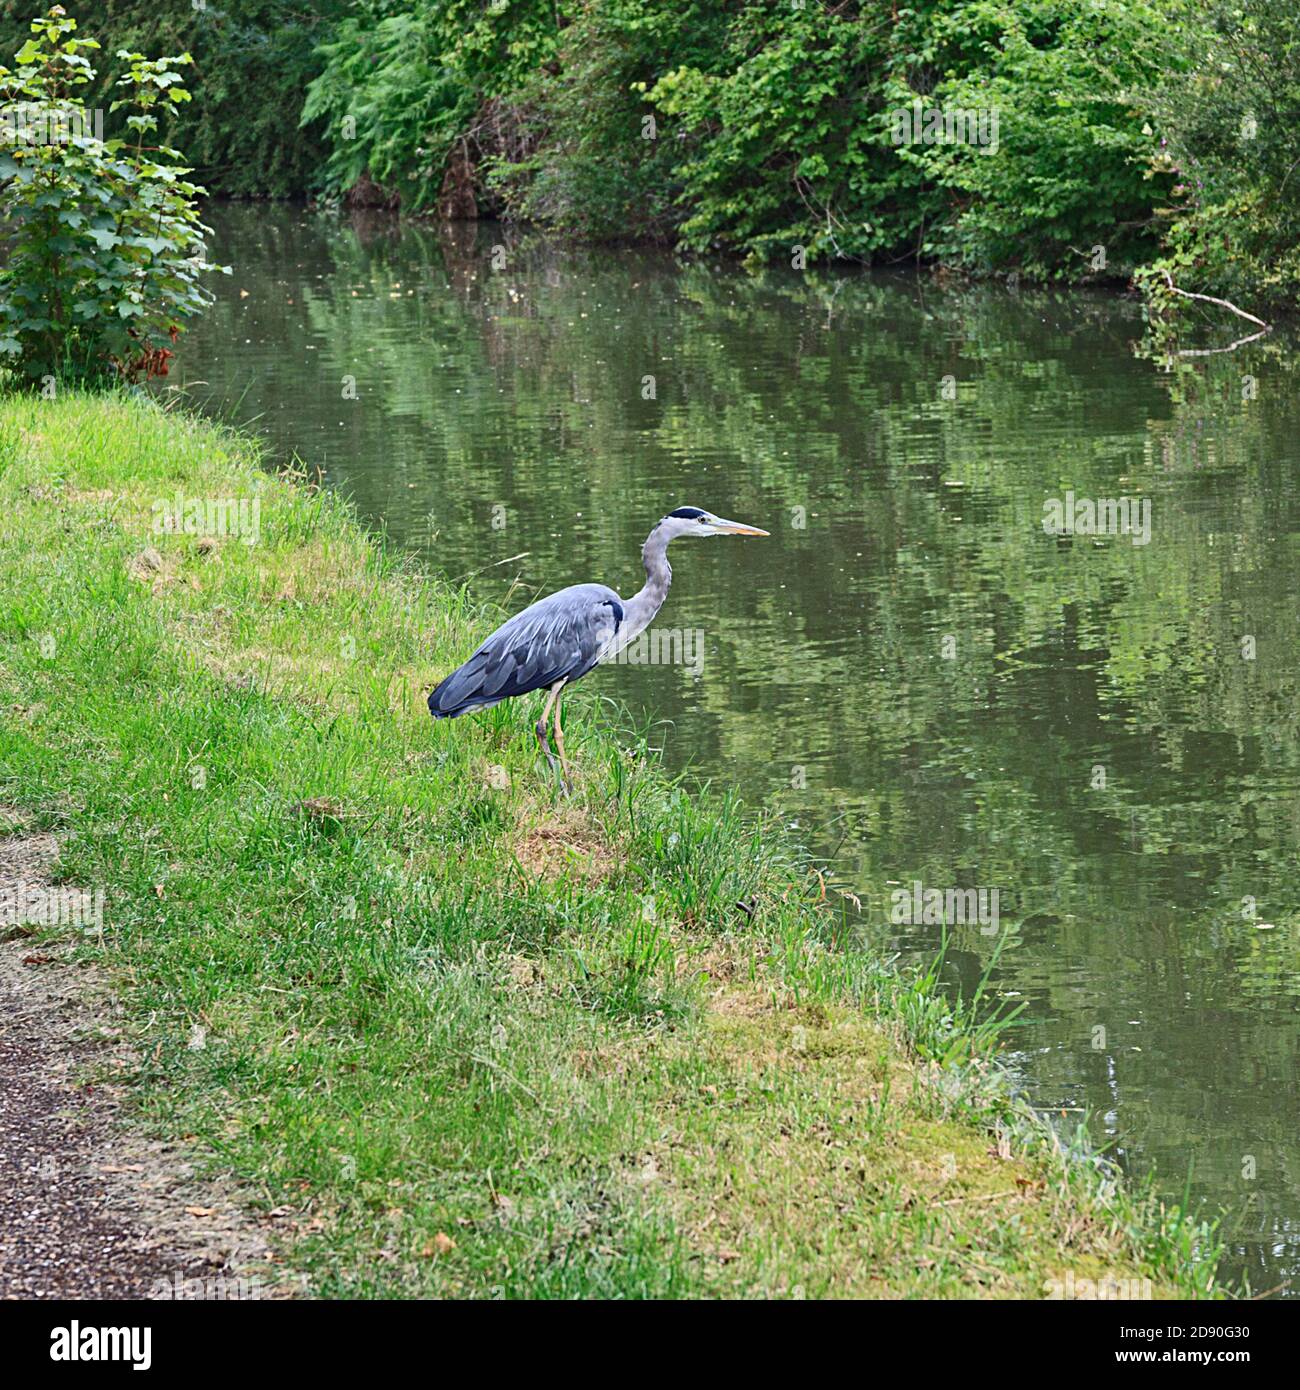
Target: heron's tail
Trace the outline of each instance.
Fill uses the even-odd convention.
[[[457,717],[461,714],[467,712],[468,706],[460,707],[446,699],[446,690],[447,682],[443,681],[428,697],[428,704],[431,715],[436,719]]]
[[[477,709],[489,708],[499,703],[502,697],[495,698],[485,697],[477,682],[467,679],[466,667],[461,667],[444,679],[429,695],[428,704],[431,715],[434,719],[455,718]]]

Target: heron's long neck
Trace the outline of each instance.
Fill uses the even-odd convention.
[[[624,621],[619,637],[629,641],[647,628],[663,605],[671,583],[672,573],[667,560],[667,547],[672,537],[661,527],[656,527],[643,545],[642,558],[647,578],[644,586],[624,603]]]

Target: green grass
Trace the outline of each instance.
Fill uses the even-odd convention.
[[[532,700],[435,726],[424,694],[493,621],[375,545],[335,499],[260,469],[255,444],[141,400],[73,395],[0,400],[0,799],[62,836],[61,878],[108,892],[105,932],[82,942],[119,986],[139,1068],[129,1080],[139,1123],[188,1142],[207,1167],[236,1176],[251,1208],[280,1210],[278,1259],[324,1296],[636,1297],[806,1295],[1041,1297],[1051,1278],[1150,1278],[1156,1297],[1213,1293],[1214,1235],[1066,1146],[1014,1099],[991,1056],[996,1031],[944,1002],[932,977],[905,979],[874,957],[836,945],[841,918],[780,833],[724,796],[690,793],[580,690],[566,703],[567,743],[579,777],[575,798],[560,800],[534,750]],[[151,533],[154,502],[180,491],[188,498],[260,498],[260,544]]]

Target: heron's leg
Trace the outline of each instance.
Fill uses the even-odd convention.
[[[562,687],[557,689],[556,698],[553,712],[555,741],[566,782],[571,786],[573,780],[571,770],[567,762],[561,720]]]
[[[550,689],[544,705],[541,717],[535,727],[535,731],[547,759],[552,772],[560,772],[561,766],[557,761],[548,737],[548,727],[552,706],[556,699],[563,683],[559,682]]]

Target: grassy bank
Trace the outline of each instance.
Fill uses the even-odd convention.
[[[667,777],[634,736],[608,727],[589,688],[566,702],[567,743],[579,777],[573,801],[559,800],[537,765],[528,700],[448,725],[429,721],[423,695],[492,621],[375,546],[334,499],[260,470],[253,444],[142,401],[73,396],[0,400],[0,798],[60,834],[64,877],[108,895],[103,932],[83,941],[118,981],[139,1066],[131,1082],[142,1124],[190,1140],[201,1161],[238,1179],[250,1206],[273,1219],[283,1263],[321,1295],[689,1296],[693,1295],[1044,1296],[1052,1279],[1149,1278],[1156,1297],[1209,1293],[1214,1252],[1208,1234],[1068,1153],[1006,1091],[989,1034],[954,1016],[932,989],[837,941],[843,920],[782,838],[722,797],[693,795]],[[258,500],[258,542],[153,532],[156,504],[182,498]]]

